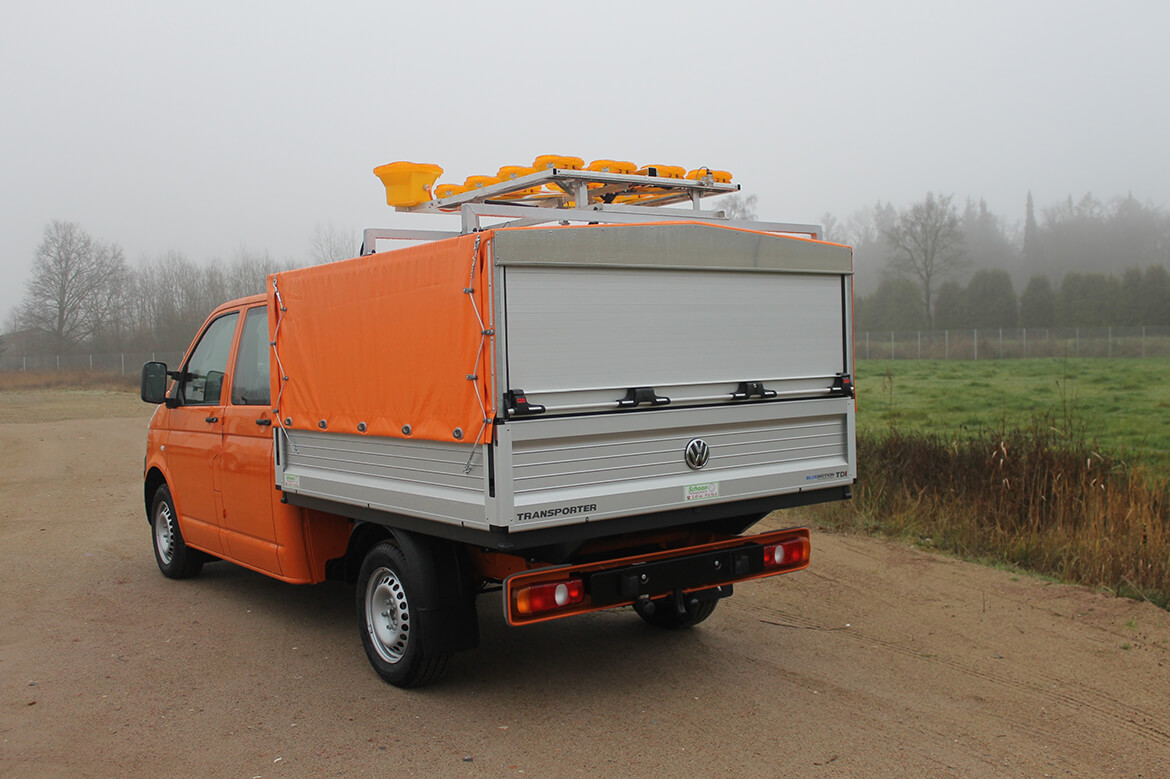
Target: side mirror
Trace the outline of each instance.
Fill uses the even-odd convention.
[[[143,401],[153,404],[161,404],[166,400],[167,368],[165,362],[145,362],[142,368],[140,388],[140,396]]]

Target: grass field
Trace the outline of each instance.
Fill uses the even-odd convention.
[[[862,361],[857,366],[859,480],[852,501],[818,507],[813,514],[829,528],[911,539],[912,543],[1085,584],[1170,607],[1170,359],[1056,359],[991,361]]]
[[[1137,460],[1170,471],[1170,358],[1133,359],[1049,358],[994,361],[858,361],[856,373],[859,433],[870,434],[894,429],[904,432],[926,432],[945,436],[964,437],[1001,429],[1028,428],[1037,420],[1123,459]]]

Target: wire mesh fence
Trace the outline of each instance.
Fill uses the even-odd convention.
[[[170,366],[175,367],[182,361],[183,353],[179,351],[148,351],[105,353],[39,354],[14,354],[7,351],[0,355],[0,371],[52,372],[63,371],[90,370],[120,375],[138,375],[144,362],[155,360],[166,362]]]
[[[976,360],[1057,357],[1133,358],[1170,356],[1170,326],[1134,326],[1130,327],[1067,328],[994,328],[921,331],[867,331],[857,333],[856,354],[859,359],[911,360],[915,359]]]

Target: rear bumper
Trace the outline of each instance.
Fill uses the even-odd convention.
[[[809,532],[807,528],[794,528],[751,536],[735,537],[700,545],[650,554],[578,565],[553,567],[518,573],[505,579],[503,589],[505,614],[510,625],[525,625],[610,608],[630,605],[637,601],[706,590],[801,570],[809,565]],[[525,591],[569,582],[571,590],[583,585],[584,597],[579,601],[538,613],[524,613]],[[785,543],[802,548],[802,553],[780,564],[766,564],[765,549]]]

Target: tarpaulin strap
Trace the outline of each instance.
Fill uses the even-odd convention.
[[[280,378],[280,384],[276,401],[273,408],[273,413],[280,417],[279,410],[285,384],[288,380],[281,362],[277,347],[277,339],[286,310],[278,286],[277,276],[273,275],[272,282],[277,308],[277,321],[272,340],[270,344],[277,366]]]
[[[467,375],[467,380],[473,383],[476,398],[481,409],[482,426],[479,432],[472,440],[472,450],[463,470],[466,475],[471,472],[473,460],[483,434],[489,423],[488,412],[478,385],[478,371],[488,336],[494,334],[486,326],[475,299],[474,286],[477,264],[479,257],[481,236],[477,234],[474,241],[473,254],[468,284],[464,291],[469,297],[480,331],[481,336],[479,345],[471,370]]]

